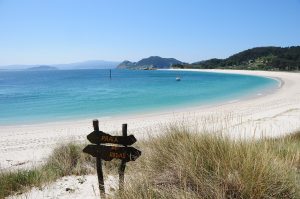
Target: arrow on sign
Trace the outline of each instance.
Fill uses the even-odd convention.
[[[108,143],[118,144],[125,145],[131,145],[137,141],[135,137],[133,135],[125,136],[112,136],[101,131],[94,131],[88,135],[87,138],[90,142],[95,144]]]
[[[99,157],[107,161],[110,161],[115,158],[116,159],[121,159],[127,162],[130,161],[134,161],[141,155],[141,151],[140,151],[133,147],[120,147],[114,146],[94,145],[87,145],[83,150],[83,152],[87,153],[93,156],[94,157]]]

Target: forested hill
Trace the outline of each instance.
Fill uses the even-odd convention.
[[[197,62],[192,64],[180,65],[174,65],[174,67],[185,68],[201,68],[206,69],[219,68],[236,69],[259,70],[286,70],[291,71],[300,69],[300,46],[295,46],[289,47],[284,48],[278,47],[259,47],[246,50],[233,55],[225,59],[213,59]]]
[[[180,61],[173,58],[164,58],[157,56],[150,56],[150,57],[139,60],[141,61],[136,62],[124,61],[117,66],[117,68],[122,69],[143,69],[148,68],[157,69],[166,68],[170,68],[175,64],[184,64],[184,63]]]

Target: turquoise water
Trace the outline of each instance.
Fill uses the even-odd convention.
[[[183,107],[197,105],[203,105],[214,103],[226,102],[232,100],[236,100],[249,95],[255,95],[270,88],[276,88],[279,83],[275,80],[261,77],[229,74],[197,72],[159,71],[112,70],[112,79],[109,78],[109,70],[58,70],[56,71],[0,71],[0,124],[22,124],[40,122],[57,121],[73,119],[104,117],[133,113],[141,113],[149,111],[163,110],[172,110],[176,107]],[[174,81],[177,75],[181,75],[182,81]]]

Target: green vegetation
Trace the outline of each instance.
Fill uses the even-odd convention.
[[[289,71],[300,70],[300,46],[295,46],[293,47],[288,47],[284,48],[278,47],[259,47],[250,49],[240,52],[225,59],[212,59],[198,62],[191,64],[181,64],[173,65],[173,67],[178,68],[192,68],[209,69],[218,68],[223,69],[260,70],[272,70]]]
[[[294,135],[278,139],[251,140],[245,141],[235,141],[220,135],[213,135],[189,133],[187,130],[173,127],[168,129],[165,135],[148,141],[143,144],[143,158],[130,168],[133,170],[141,170],[135,176],[131,176],[132,180],[122,198],[300,198],[300,132]]]
[[[116,193],[117,198],[219,198],[300,198],[300,132],[281,138],[254,140],[233,140],[221,135],[203,134],[199,132],[190,132],[185,128],[172,125],[166,128],[164,134],[144,141],[140,141],[139,147],[143,152],[142,156],[135,162],[129,162],[126,171],[126,184],[124,193]],[[66,175],[81,175],[95,172],[94,164],[95,159],[81,152],[83,145],[70,144],[56,148],[44,166],[28,171],[18,171],[0,174],[0,199],[12,193],[23,192],[33,186],[39,186]],[[105,173],[117,172],[118,161],[105,163]]]
[[[14,172],[0,173],[0,198],[3,198],[13,193],[21,193],[29,188],[34,186],[38,186],[42,184],[42,176],[41,171],[40,171],[36,169],[19,171]]]
[[[22,170],[6,172],[0,172],[0,198],[3,198],[9,195],[17,193],[21,193],[26,191],[32,187],[35,186],[39,187],[44,184],[52,182],[61,177],[69,175],[82,175],[94,172],[93,163],[93,158],[89,156],[82,153],[82,146],[74,143],[70,143],[56,148],[43,166],[29,170]]]
[[[126,60],[121,63],[116,67],[119,69],[144,69],[148,68],[152,69],[165,68],[170,68],[172,65],[177,64],[184,64],[184,63],[180,61],[173,58],[164,58],[157,56],[150,56],[150,57],[139,60],[141,61],[135,62],[131,62]]]

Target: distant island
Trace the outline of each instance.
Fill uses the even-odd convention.
[[[120,62],[113,61],[97,60],[89,60],[87,61],[78,62],[63,64],[41,64],[21,65],[23,64],[17,65],[8,65],[0,66],[0,69],[9,70],[42,70],[46,69],[47,71],[47,67],[53,67],[57,69],[68,70],[87,69],[109,69],[116,68],[117,66]]]
[[[45,71],[54,70],[58,70],[58,68],[52,66],[42,65],[40,66],[39,66],[27,68],[27,70],[36,71]]]
[[[185,63],[173,58],[164,58],[157,56],[150,56],[150,57],[139,60],[141,61],[135,62],[131,62],[126,60],[120,63],[117,67],[119,69],[161,69],[170,68],[174,65],[180,65],[187,64]]]
[[[284,47],[286,48],[278,47],[258,47],[246,50],[233,55],[225,59],[218,59],[216,58],[197,62],[190,64],[175,64],[171,67],[176,68],[184,68],[207,69],[227,69],[250,70],[264,70],[287,71],[294,71],[300,69],[300,46],[295,46],[291,47]]]

